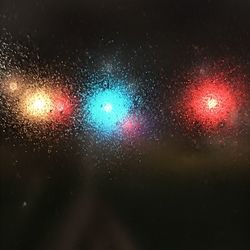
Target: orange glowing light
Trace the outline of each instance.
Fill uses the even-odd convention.
[[[6,94],[13,97],[16,97],[21,94],[24,86],[24,84],[23,86],[24,80],[22,78],[18,77],[9,77],[5,79],[4,79],[1,84],[1,90]]]
[[[46,91],[42,90],[38,90],[38,91],[32,93],[28,93],[25,97],[23,102],[24,114],[28,117],[26,118],[33,119],[44,120],[48,119],[48,117],[52,109],[53,105],[50,95]]]
[[[9,88],[11,92],[15,92],[18,88],[18,83],[15,81],[11,81],[9,84]]]

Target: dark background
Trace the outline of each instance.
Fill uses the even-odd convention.
[[[44,249],[61,250],[82,249],[86,250],[105,249],[135,249],[236,250],[247,250],[250,246],[249,206],[250,196],[250,148],[249,127],[244,134],[227,138],[222,146],[216,142],[209,144],[206,137],[192,136],[192,142],[179,132],[179,136],[169,137],[164,111],[157,127],[158,140],[150,140],[144,139],[130,148],[125,147],[113,152],[100,146],[91,148],[74,140],[55,146],[51,152],[46,145],[35,151],[34,146],[6,133],[1,133],[1,249]],[[0,25],[3,37],[8,31],[14,41],[33,44],[38,50],[41,59],[38,64],[50,64],[63,60],[69,65],[73,61],[83,65],[88,62],[86,51],[95,57],[106,55],[110,58],[119,51],[125,64],[129,64],[132,54],[137,53],[133,59],[135,70],[150,69],[153,73],[159,88],[158,98],[151,100],[160,102],[159,106],[165,106],[162,90],[172,88],[170,79],[183,70],[208,60],[228,59],[232,58],[243,67],[246,73],[250,74],[250,1],[244,0],[205,1],[109,0],[84,0],[80,1],[52,0],[0,0]],[[66,73],[75,75],[71,67]],[[164,94],[171,99],[171,90]]]

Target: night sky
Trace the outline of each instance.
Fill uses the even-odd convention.
[[[250,1],[244,0],[161,0],[0,0],[0,112],[1,220],[1,250],[8,250],[166,250],[248,250],[250,245],[250,84]],[[46,97],[59,104],[46,107],[49,115],[41,118],[30,108],[29,99],[34,94]],[[113,101],[113,107],[108,101],[102,109],[109,114],[114,107],[122,118],[129,113],[128,119],[117,125],[117,114],[108,125],[104,123],[95,105],[100,97]],[[204,99],[209,101],[209,110],[199,105]],[[213,109],[217,104],[223,107],[217,110]],[[216,115],[209,116],[215,110]],[[61,112],[61,101],[64,106]]]

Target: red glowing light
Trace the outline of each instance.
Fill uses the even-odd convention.
[[[222,123],[228,124],[232,124],[238,109],[236,97],[234,93],[232,88],[224,81],[216,79],[205,79],[200,83],[190,87],[187,91],[185,95],[185,104],[187,112],[186,116],[187,115],[191,120],[200,122],[203,126],[210,127],[215,127]]]
[[[52,115],[54,121],[61,123],[59,122],[63,122],[69,119],[73,111],[73,105],[68,95],[59,92],[53,95],[53,106]]]

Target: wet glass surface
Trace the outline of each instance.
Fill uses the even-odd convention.
[[[152,0],[78,0],[72,1],[60,0],[0,0],[0,78],[1,84],[0,109],[1,223],[1,250],[39,249],[64,250],[148,250],[178,249],[189,250],[248,250],[250,243],[249,211],[250,173],[250,30],[250,2],[245,0],[216,1]]]

